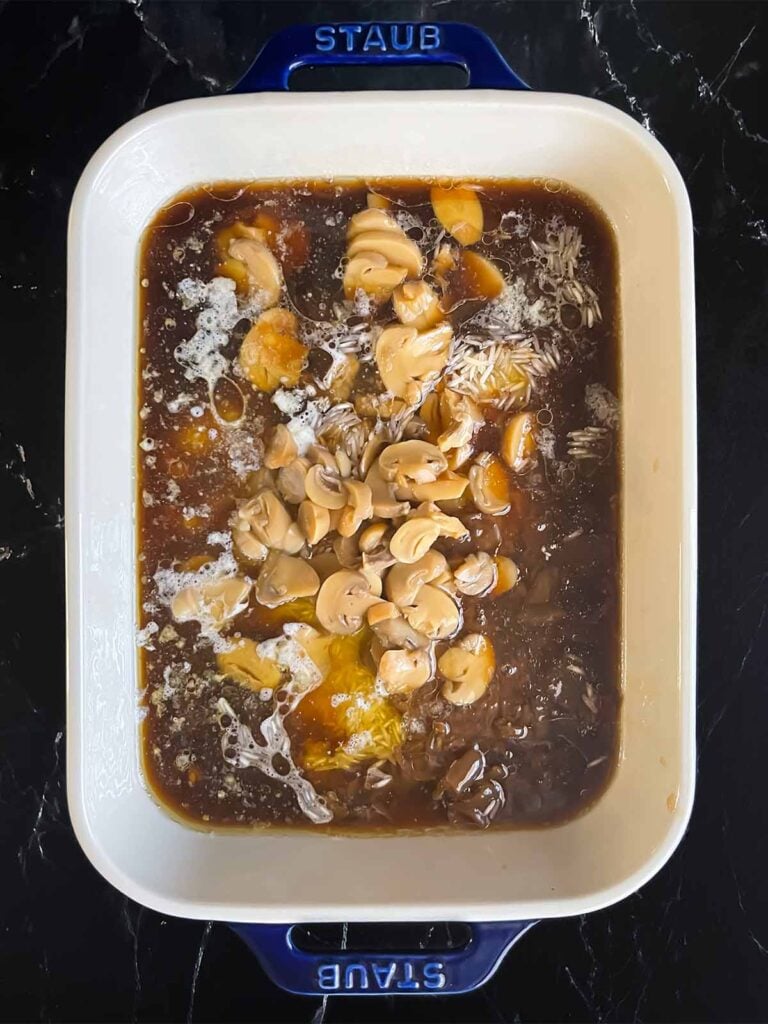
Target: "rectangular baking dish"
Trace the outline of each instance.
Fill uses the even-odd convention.
[[[482,89],[474,92],[240,95],[180,102],[138,117],[113,135],[89,162],[73,198],[69,235],[66,460],[68,644],[68,788],[70,812],[79,841],[95,867],[126,896],[162,912],[192,918],[245,922],[464,920],[509,921],[580,914],[611,904],[637,889],[666,862],[683,834],[691,809],[694,784],[694,712],[696,497],[694,306],[691,214],[683,181],[669,156],[651,135],[622,113],[591,98]],[[547,177],[566,181],[599,202],[617,232],[621,287],[624,472],[623,529],[623,710],[620,764],[606,794],[587,814],[563,826],[544,830],[360,838],[272,832],[210,835],[185,827],[160,808],[146,788],[140,769],[136,635],[135,522],[137,271],[141,232],[157,209],[181,189],[204,181],[363,176]]]

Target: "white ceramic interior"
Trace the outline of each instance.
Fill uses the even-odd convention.
[[[73,198],[69,239],[66,510],[69,665],[68,802],[78,838],[95,867],[129,897],[168,914],[239,921],[521,919],[582,913],[617,901],[644,883],[670,856],[685,829],[693,798],[696,512],[694,303],[691,213],[682,179],[663,148],[630,118],[597,101],[559,95],[456,92],[238,96],[182,102],[141,116],[113,135],[88,164]],[[554,177],[578,187],[599,202],[616,229],[620,261],[623,332],[623,431],[625,450],[623,645],[624,691],[621,764],[608,791],[589,814],[550,830],[385,838],[335,838],[309,833],[203,834],[176,822],[152,800],[141,779],[138,743],[134,505],[138,248],[141,231],[161,204],[185,186],[209,180],[363,176]]]

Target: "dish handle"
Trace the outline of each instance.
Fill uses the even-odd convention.
[[[469,88],[522,90],[530,88],[510,67],[493,42],[485,33],[471,25],[453,22],[428,23],[347,22],[289,26],[276,33],[266,43],[247,72],[232,91],[238,93],[288,90],[291,72],[303,66],[378,65],[451,65],[463,68],[467,75]]]
[[[493,975],[507,952],[536,921],[518,921],[514,922],[473,923],[469,925],[471,937],[464,947],[442,951],[425,951],[409,953],[344,951],[310,952],[298,948],[292,938],[294,925],[259,924],[236,924],[230,925],[252,951],[271,980],[285,991],[301,995],[375,995],[462,994],[478,988]]]

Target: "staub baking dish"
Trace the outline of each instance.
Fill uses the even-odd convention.
[[[691,215],[684,184],[672,160],[653,137],[624,114],[590,98],[527,92],[486,38],[463,25],[329,25],[288,30],[265,47],[238,95],[179,102],[136,118],[105,142],[84,171],[72,203],[69,240],[67,401],[68,795],[74,827],[85,852],[99,871],[128,897],[164,913],[236,923],[277,983],[298,992],[463,991],[486,979],[511,943],[535,919],[580,914],[617,902],[646,882],[674,852],[690,815],[694,784],[696,497],[694,305]],[[137,267],[141,231],[162,204],[184,187],[205,181],[368,176],[547,177],[563,180],[595,199],[616,232],[620,270],[624,463],[623,538],[623,703],[620,763],[608,791],[588,813],[557,828],[473,834],[331,838],[305,832],[208,835],[181,825],[158,806],[143,783],[140,766],[136,632],[135,511]],[[471,921],[475,937],[464,950],[441,954],[311,956],[293,948],[289,926],[299,921]],[[302,64],[374,61],[425,62],[436,60],[465,66],[475,89],[453,92],[283,93],[291,69]]]

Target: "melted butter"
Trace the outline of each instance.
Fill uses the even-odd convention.
[[[387,697],[378,692],[374,673],[363,664],[363,656],[372,636],[367,628],[351,636],[338,636],[327,638],[328,670],[322,683],[305,697],[292,716],[291,725],[301,750],[299,757],[304,768],[313,771],[349,768],[361,761],[373,758],[390,758],[402,741],[401,716]]]

